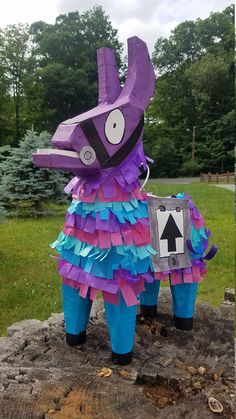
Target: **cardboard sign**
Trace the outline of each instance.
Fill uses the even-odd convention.
[[[150,195],[148,199],[149,207],[150,224],[152,241],[152,246],[157,252],[153,259],[154,268],[155,272],[166,271],[183,268],[190,267],[191,263],[187,246],[187,241],[190,235],[190,217],[188,207],[188,199],[183,199],[160,197]]]

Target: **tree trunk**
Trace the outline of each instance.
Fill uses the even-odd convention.
[[[216,309],[202,303],[197,305],[193,332],[183,332],[174,328],[171,311],[171,296],[168,288],[162,288],[158,305],[158,316],[153,320],[138,316],[133,363],[125,367],[116,366],[110,362],[109,340],[104,318],[103,304],[101,299],[94,303],[89,324],[87,343],[80,347],[71,347],[66,345],[62,314],[53,314],[47,321],[26,320],[11,326],[8,330],[9,337],[0,337],[0,417],[4,419],[32,419],[37,418],[54,419],[92,419],[96,418],[105,419],[162,419],[173,418],[198,419],[199,415],[205,419],[215,418],[208,405],[209,396],[216,397],[222,404],[225,411],[218,417],[227,418],[233,417],[234,406],[233,402],[234,392],[234,343],[233,330],[234,304],[228,301]]]

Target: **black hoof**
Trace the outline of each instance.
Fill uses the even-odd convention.
[[[83,331],[76,335],[68,333],[66,333],[66,343],[71,346],[76,346],[82,344],[86,342],[86,331]]]
[[[155,317],[157,314],[157,305],[140,305],[140,311],[141,315],[145,316],[146,317]]]
[[[175,327],[178,329],[188,331],[192,330],[193,326],[193,318],[182,318],[174,316]]]
[[[132,361],[132,356],[133,352],[132,351],[128,353],[124,354],[118,354],[112,351],[112,354],[111,359],[114,364],[123,365],[127,365],[131,363]]]

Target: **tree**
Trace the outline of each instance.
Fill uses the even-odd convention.
[[[187,21],[180,24],[176,27],[168,39],[161,38],[157,40],[153,56],[153,62],[160,76],[157,82],[155,95],[148,112],[149,118],[160,120],[161,124],[156,131],[156,137],[150,141],[162,144],[165,137],[173,144],[176,156],[175,176],[179,174],[198,172],[202,169],[216,171],[233,169],[234,125],[234,33],[233,21],[234,7],[230,6],[221,13],[213,13],[206,20]],[[195,154],[193,163],[192,153],[193,141],[192,136],[194,126],[196,131]],[[166,174],[170,173],[167,165]]]
[[[178,68],[182,68],[192,63],[197,61],[200,57],[204,56],[206,52],[209,52],[222,54],[224,51],[231,54],[234,50],[234,7],[232,4],[222,12],[211,13],[207,19],[198,19],[195,21],[185,21],[179,24],[172,32],[170,38],[159,38],[154,46],[153,61],[156,68],[164,74],[164,73],[176,70]]]
[[[120,66],[120,59],[121,45],[118,40],[117,31],[113,28],[109,18],[99,5],[84,13],[74,12],[58,16],[54,25],[43,22],[35,22],[30,26],[21,24],[8,26],[4,29],[0,29],[0,146],[6,144],[18,145],[19,139],[23,137],[26,130],[32,127],[40,132],[45,129],[52,133],[61,121],[84,111],[96,105],[98,92],[96,56],[96,49],[103,46],[110,46],[116,49],[118,64]]]
[[[11,142],[12,136],[12,132],[14,132],[14,122],[12,116],[14,112],[14,108],[13,104],[12,99],[9,93],[9,86],[7,81],[4,75],[3,70],[0,65],[0,99],[1,97],[0,104],[0,147],[6,144]]]
[[[32,153],[38,148],[48,148],[50,137],[49,133],[43,132],[39,135],[32,131],[28,131],[23,140],[19,142],[19,147],[8,150],[8,155],[0,164],[0,175],[1,180],[0,187],[0,193],[1,199],[0,206],[10,210],[14,210],[17,215],[25,214],[30,215],[39,214],[42,210],[45,203],[53,201],[61,202],[65,202],[65,195],[63,188],[68,180],[69,176],[57,171],[35,168],[32,159]]]
[[[117,30],[113,29],[109,18],[99,5],[84,13],[74,12],[58,16],[55,25],[47,24],[43,22],[36,22],[32,24],[30,30],[34,45],[34,53],[38,61],[37,83],[42,95],[42,100],[39,118],[36,124],[50,131],[54,131],[59,122],[87,110],[96,105],[98,98],[98,79],[97,74],[96,51],[99,47],[108,46],[113,47],[117,53],[118,63],[120,65],[120,59],[121,45],[118,40],[117,35]]]
[[[8,97],[12,99],[14,107],[14,136],[13,145],[17,145],[18,142],[24,130],[23,117],[23,109],[25,100],[24,93],[25,95],[24,84],[24,78],[27,72],[30,73],[31,69],[30,48],[28,25],[19,24],[17,25],[9,25],[4,30],[0,28],[0,82],[7,89]]]

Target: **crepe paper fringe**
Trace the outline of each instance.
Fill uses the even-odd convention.
[[[118,304],[120,291],[128,305],[138,304],[137,296],[145,289],[144,284],[156,280],[170,281],[171,285],[182,283],[200,282],[201,278],[206,272],[206,265],[204,259],[210,258],[215,250],[211,250],[206,255],[210,233],[206,229],[204,219],[188,195],[178,194],[172,197],[183,198],[188,198],[191,224],[191,234],[189,246],[192,267],[158,273],[153,273],[152,255],[156,253],[150,244],[150,238],[147,199],[147,195],[140,191],[140,167],[146,168],[146,158],[143,151],[143,145],[140,141],[133,151],[119,167],[100,170],[93,175],[89,175],[82,178],[76,177],[71,180],[64,190],[67,194],[71,193],[74,199],[67,212],[64,229],[52,247],[56,247],[61,257],[59,264],[59,271],[64,283],[79,290],[81,296],[85,298],[90,288],[90,297],[93,301],[101,289],[104,300],[113,304]]]
[[[200,228],[205,228],[205,222],[203,217],[200,213],[198,209],[192,201],[190,196],[183,193],[179,193],[176,195],[171,196],[174,197],[181,199],[188,199],[188,205],[190,212],[190,220],[191,222],[197,230],[202,229]]]
[[[206,255],[204,257],[205,260],[211,260],[216,254],[218,252],[218,248],[214,245],[213,245]]]
[[[127,270],[120,268],[117,269],[114,273],[113,279],[110,280],[106,277],[100,277],[96,276],[91,273],[86,272],[80,267],[74,265],[66,260],[60,259],[58,266],[60,275],[65,278],[78,282],[82,283],[89,286],[97,288],[101,290],[113,293],[117,292],[119,288],[121,279],[122,280],[132,284],[138,283],[141,278],[147,282],[153,282],[154,278],[151,272],[146,273],[137,275],[133,275]]]
[[[135,224],[135,219],[148,218],[148,210],[147,201],[139,201],[135,199],[125,202],[111,202],[107,203],[103,202],[87,203],[80,201],[73,201],[67,211],[67,216],[74,214],[79,215],[84,218],[89,215],[94,218],[98,218],[98,214],[101,221],[102,220],[109,220],[111,214],[114,214],[120,223],[125,223],[125,221],[129,221],[131,224]]]
[[[131,225],[130,220],[122,224],[120,214],[122,214],[124,221],[127,214],[133,214],[137,217],[147,215],[147,203],[143,201],[132,200],[126,203],[87,203],[76,201],[72,203],[67,213],[66,224],[63,232],[59,235],[58,239],[51,247],[56,247],[61,256],[64,263],[72,269],[73,278],[67,277],[64,271],[59,273],[67,280],[78,282],[82,274],[85,281],[89,281],[87,285],[91,286],[91,276],[97,288],[109,293],[111,285],[118,290],[118,284],[115,280],[117,272],[121,269],[130,275],[122,275],[126,282],[133,283],[140,281],[139,275],[148,272],[153,272],[152,256],[155,252],[150,245],[149,227],[147,218],[136,219],[136,224]],[[206,272],[206,266],[204,260],[210,234],[204,226],[191,224],[191,244],[190,253],[193,267],[183,269],[158,273],[154,274],[155,279],[165,281],[169,279],[172,285],[182,283],[200,282],[201,278]],[[201,219],[201,215],[190,200],[190,212],[195,220]],[[133,242],[128,242],[125,234],[128,230],[128,237],[132,238]],[[78,223],[80,228],[70,226]],[[109,228],[117,231],[105,231]],[[135,235],[135,230],[138,231],[139,235]],[[143,240],[138,243],[138,239]],[[104,230],[100,229],[102,225]],[[85,231],[87,229],[92,232]]]
[[[191,237],[187,244],[190,252],[191,260],[209,260],[213,258],[219,249],[214,245],[213,245],[210,250],[206,253],[209,243],[209,239],[211,234],[210,230],[207,230],[203,216],[200,213],[198,209],[192,201],[190,196],[180,193],[175,196],[172,196],[177,198],[188,199],[188,205],[190,213],[191,231]]]
[[[72,247],[71,243],[76,245],[75,241],[69,239],[73,237],[94,247],[97,246],[101,249],[111,248],[112,246],[125,245],[131,245],[142,246],[151,244],[150,232],[148,220],[148,213],[147,202],[143,201],[137,201],[136,199],[125,203],[116,202],[108,203],[86,203],[79,201],[74,201],[68,209],[66,217],[66,221],[63,232],[51,246],[62,248],[64,244],[66,249]]]
[[[144,274],[150,270],[153,271],[153,265],[151,255],[155,252],[150,245],[137,247],[133,245],[127,246],[125,245],[115,246],[110,249],[100,249],[87,244],[73,238],[68,238],[71,240],[66,242],[66,246],[62,245],[57,247],[58,252],[61,254],[61,258],[76,266],[81,268],[86,272],[98,277],[104,277],[108,279],[113,279],[115,273],[120,267],[128,271],[132,275],[136,276],[139,274]],[[64,248],[70,246],[72,247],[69,249]],[[76,245],[74,244],[76,240]]]
[[[132,200],[130,199],[135,199],[142,200],[147,198],[147,194],[141,191],[140,190],[140,184],[139,187],[129,192],[122,191],[121,187],[117,184],[113,187],[114,194],[111,198],[105,197],[102,186],[96,191],[91,194],[87,196],[84,195],[82,187],[77,193],[72,194],[73,199],[79,199],[83,202],[94,202],[98,201],[103,202],[126,202]]]
[[[140,192],[140,184],[139,177],[141,173],[139,169],[142,165],[145,171],[147,167],[146,158],[144,154],[142,142],[140,140],[131,154],[118,167],[100,170],[93,175],[85,176],[82,178],[74,177],[64,189],[67,194],[72,193],[74,197],[79,197],[80,200],[90,202],[111,200],[114,201],[128,201],[130,198],[145,199],[146,194]]]
[[[143,226],[149,226],[149,222],[147,218],[142,218],[136,219],[136,223],[132,225],[127,221],[121,225],[118,218],[111,212],[108,220],[101,220],[100,215],[98,214],[92,216],[88,214],[84,217],[80,215],[67,213],[66,220],[64,228],[74,228],[82,230],[89,233],[94,233],[95,230],[99,230],[106,231],[111,233],[114,232],[121,231],[121,229],[127,229],[135,227],[139,229]]]
[[[119,294],[121,293],[125,301],[127,306],[137,305],[139,302],[137,298],[139,294],[145,290],[144,279],[140,278],[138,282],[131,284],[121,279],[118,284],[117,291],[113,293],[102,290],[103,300],[112,304],[119,305]],[[91,287],[89,285],[66,278],[63,278],[62,281],[65,284],[79,290],[80,297],[86,298],[90,288],[90,298],[93,302],[95,300],[101,288]]]
[[[189,283],[197,283],[201,282],[202,278],[206,273],[207,271],[205,268],[205,264],[202,262],[198,265],[193,264],[191,268],[185,268],[176,270],[161,272],[155,272],[153,277],[157,280],[164,281],[164,282],[169,281],[171,286],[178,284]]]
[[[94,232],[88,232],[72,227],[66,227],[62,230],[65,236],[76,238],[76,239],[91,245],[93,246],[97,246],[101,249],[110,248],[115,245],[130,245],[143,246],[147,244],[151,244],[150,231],[149,226],[144,225],[141,229],[139,225],[130,226],[129,227],[127,223],[124,227],[120,227],[120,231],[113,232],[109,232],[102,230],[94,230]]]

